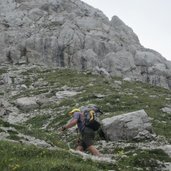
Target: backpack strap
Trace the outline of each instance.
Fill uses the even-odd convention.
[[[94,110],[90,110],[89,112],[90,116],[90,120],[91,122],[94,118],[94,112],[95,114]]]

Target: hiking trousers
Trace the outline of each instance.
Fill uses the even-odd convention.
[[[95,136],[95,131],[90,128],[86,127],[85,127],[83,131],[81,133],[81,137],[82,135],[80,145],[82,146],[85,151],[89,146],[93,145]]]

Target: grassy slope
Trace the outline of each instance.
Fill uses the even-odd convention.
[[[161,110],[166,104],[171,104],[171,92],[165,89],[137,82],[124,82],[120,85],[114,81],[121,81],[121,78],[112,78],[111,80],[107,80],[104,78],[87,73],[82,73],[66,69],[60,70],[56,70],[33,70],[23,73],[27,78],[25,84],[30,85],[33,81],[30,76],[34,74],[34,81],[41,79],[49,83],[47,87],[40,87],[34,90],[29,90],[21,92],[19,95],[11,98],[12,101],[19,97],[39,94],[47,92],[51,92],[49,96],[53,95],[64,86],[79,90],[81,93],[71,98],[67,98],[62,100],[58,103],[51,104],[40,109],[39,113],[45,113],[50,110],[52,114],[48,115],[39,115],[29,120],[22,125],[18,126],[14,125],[10,125],[6,122],[0,121],[0,126],[6,127],[11,126],[16,128],[18,132],[21,132],[25,134],[34,136],[40,139],[46,140],[55,146],[62,148],[64,150],[55,150],[53,151],[25,145],[2,141],[0,141],[0,153],[4,156],[0,158],[0,166],[1,170],[61,170],[100,170],[108,170],[112,169],[125,171],[123,170],[137,170],[133,167],[139,167],[139,166],[145,170],[149,168],[154,168],[153,164],[156,165],[156,160],[163,161],[170,161],[169,157],[164,153],[160,151],[136,151],[137,157],[133,157],[131,150],[128,153],[125,148],[120,150],[127,153],[130,159],[119,159],[117,165],[112,165],[104,163],[97,163],[89,160],[85,161],[78,157],[71,155],[67,150],[67,146],[65,141],[57,131],[54,131],[67,122],[69,118],[65,114],[71,108],[76,106],[76,107],[90,103],[96,104],[101,107],[102,110],[110,116],[121,114],[127,112],[144,109],[153,120],[152,121],[154,129],[157,134],[165,137],[171,143],[171,115],[163,113]],[[17,139],[17,132],[10,132],[10,139]],[[41,128],[49,121],[47,129],[43,130]],[[98,94],[106,95],[102,98],[98,98]],[[0,133],[4,131],[0,129]]]

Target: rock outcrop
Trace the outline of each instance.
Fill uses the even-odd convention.
[[[121,115],[117,116],[113,116],[112,118],[107,118],[102,120],[102,125],[103,131],[107,139],[112,141],[127,140],[142,140],[151,139],[155,137],[152,134],[152,126],[148,117],[148,116],[144,110],[140,110],[138,111],[137,111]]]
[[[157,52],[143,47],[140,43],[138,38],[131,28],[126,25],[116,16],[113,17],[111,21],[100,11],[86,4],[79,0],[8,0],[0,2],[0,62],[1,64],[6,62],[14,64],[44,64],[50,67],[73,67],[80,70],[92,70],[97,67],[102,68],[112,75],[119,76],[128,77],[133,80],[143,81],[151,84],[167,88],[171,88],[171,62],[168,61]]]
[[[21,109],[27,111],[28,110],[32,110],[38,108],[39,106],[36,101],[36,98],[34,97],[23,97],[16,100],[16,106]]]

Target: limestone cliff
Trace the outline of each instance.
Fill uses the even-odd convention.
[[[79,70],[93,70],[96,68],[102,68],[112,75],[127,77],[131,78],[133,80],[138,80],[167,88],[171,88],[171,62],[168,61],[157,52],[153,50],[147,49],[141,45],[137,36],[130,27],[129,27],[115,15],[111,21],[100,11],[86,4],[79,0],[7,0],[0,2],[0,63],[24,64],[44,64],[50,67],[73,67]]]

